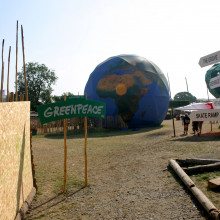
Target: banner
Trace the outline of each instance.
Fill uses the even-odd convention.
[[[67,118],[78,117],[83,117],[87,116],[88,117],[92,117],[105,118],[106,108],[106,104],[102,102],[90,100],[86,100],[82,98],[78,98],[80,99],[72,99],[65,101],[58,102],[50,104],[42,105],[38,107],[38,112],[41,123],[42,124],[48,123],[49,122]]]
[[[190,115],[189,116],[192,121],[216,121],[220,120],[220,109],[212,109],[208,110],[204,110],[196,111],[192,111]]]

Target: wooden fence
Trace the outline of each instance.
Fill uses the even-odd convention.
[[[63,120],[60,120],[41,125],[39,118],[40,117],[35,116],[31,116],[31,121],[30,119],[31,125],[30,125],[32,132],[32,134],[44,134],[61,133],[64,131],[63,124]],[[98,118],[88,118],[87,123],[87,127],[89,131],[89,129],[100,128],[107,128],[116,129],[127,128],[126,122],[125,124],[120,117],[121,116],[108,116],[104,119]],[[67,119],[67,131],[79,130],[84,128],[84,119],[81,117],[77,118],[73,118]]]

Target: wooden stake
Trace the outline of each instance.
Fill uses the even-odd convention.
[[[66,184],[67,168],[67,153],[66,138],[66,119],[64,119],[64,173],[63,188],[63,193],[67,192],[66,191]],[[64,101],[66,101],[66,95],[64,95]]]
[[[22,44],[23,58],[23,66],[24,72],[25,86],[25,93],[26,101],[28,101],[28,93],[27,84],[26,75],[25,64],[25,60],[24,45],[24,41],[23,32],[23,28],[21,24],[21,30],[22,40]]]
[[[1,83],[1,102],[3,102],[3,88],[4,74],[4,62],[3,58],[4,46],[4,40],[3,38],[2,47],[2,68]]]
[[[84,117],[84,124],[85,136],[84,151],[85,165],[85,186],[86,188],[88,184],[87,173],[87,117]],[[86,98],[86,93],[85,95],[85,100]]]
[[[7,84],[7,102],[9,102],[9,95],[10,97],[9,90],[9,79],[10,65],[10,60],[11,46],[9,48],[8,62],[8,71]]]
[[[23,101],[24,99],[24,98],[23,94],[20,94],[20,101]]]
[[[15,82],[16,86],[15,97],[15,101],[18,101],[17,86],[17,67],[18,53],[18,22],[17,20],[17,24],[16,37],[16,71]]]
[[[10,102],[14,102],[14,93],[12,91],[10,94],[9,100]]]

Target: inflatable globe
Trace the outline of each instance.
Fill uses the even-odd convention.
[[[206,72],[205,79],[207,86],[208,89],[211,94],[216,98],[220,98],[220,85],[219,87],[220,83],[220,64],[216,64],[214,65]]]
[[[167,80],[161,70],[152,62],[142,57],[133,55],[120,55],[109,58],[97,66],[90,76],[85,87],[85,91],[88,99],[93,100],[101,101],[106,103],[106,120],[112,116],[118,116],[123,123],[127,125],[128,128],[136,128],[148,126],[160,125],[167,113],[169,102],[169,93]]]

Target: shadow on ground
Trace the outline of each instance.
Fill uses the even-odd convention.
[[[196,135],[195,136],[191,134],[187,135],[180,135],[179,139],[178,137],[171,140],[171,141],[175,141],[192,142],[197,142],[214,141],[219,141],[220,139],[220,133],[216,134],[217,133],[206,133],[202,134],[200,136]]]
[[[68,192],[68,191],[65,193],[60,193],[44,202],[37,206],[31,207],[31,208],[27,213],[27,214],[34,210],[38,210],[37,213],[37,215],[34,215],[34,219],[37,219],[43,217],[44,215],[43,213],[48,211],[49,209],[58,205],[63,202],[64,202],[70,197],[84,189],[85,188],[84,186],[73,192]],[[29,219],[28,217],[24,219]]]

